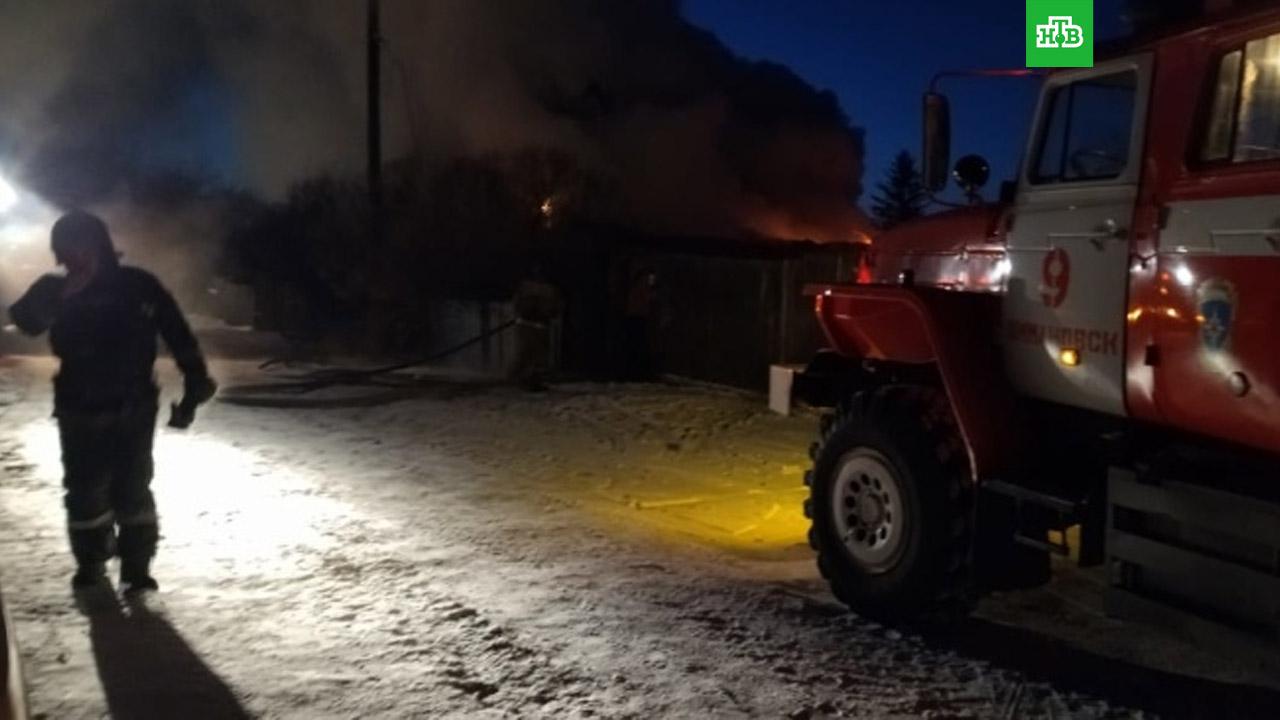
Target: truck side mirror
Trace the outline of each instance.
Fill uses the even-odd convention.
[[[948,99],[943,95],[929,91],[924,97],[923,138],[923,177],[926,188],[931,192],[938,192],[945,189],[950,168],[950,151],[951,131]]]

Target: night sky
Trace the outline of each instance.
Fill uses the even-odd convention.
[[[902,148],[919,155],[921,94],[937,70],[1024,66],[1024,0],[932,0],[869,2],[842,0],[684,0],[685,16],[692,22],[713,32],[734,51],[744,57],[782,62],[814,85],[835,92],[852,122],[866,130],[865,206],[893,157]],[[993,175],[985,194],[994,195],[1001,180],[1014,178],[1035,100],[1034,80],[959,79],[947,81],[941,89],[952,98],[953,161],[962,154],[978,153],[990,160]],[[1121,18],[1123,0],[1098,0],[1095,9],[1098,39],[1120,36],[1129,30]]]

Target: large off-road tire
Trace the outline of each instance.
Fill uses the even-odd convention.
[[[812,521],[808,542],[816,550],[818,566],[837,597],[860,615],[885,621],[948,620],[965,615],[971,608],[973,596],[970,557],[973,494],[965,452],[945,397],[931,388],[916,386],[888,386],[860,393],[823,421],[821,438],[810,450],[815,465],[805,476],[811,491],[804,512]]]

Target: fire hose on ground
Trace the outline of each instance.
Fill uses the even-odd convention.
[[[334,368],[312,372],[310,376],[295,380],[250,387],[232,387],[226,389],[229,395],[219,395],[221,401],[247,405],[235,396],[235,392],[250,390],[259,392],[286,393],[300,395],[335,386],[366,383],[377,377],[440,361],[494,337],[521,323],[517,318],[503,323],[485,332],[442,350],[401,362],[369,368]],[[272,359],[260,365],[260,370],[281,361]]]

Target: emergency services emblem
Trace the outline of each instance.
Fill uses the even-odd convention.
[[[1200,335],[1202,344],[1207,351],[1218,352],[1228,349],[1237,306],[1237,292],[1230,282],[1220,279],[1210,279],[1201,284],[1197,290],[1197,312],[1200,323]]]

